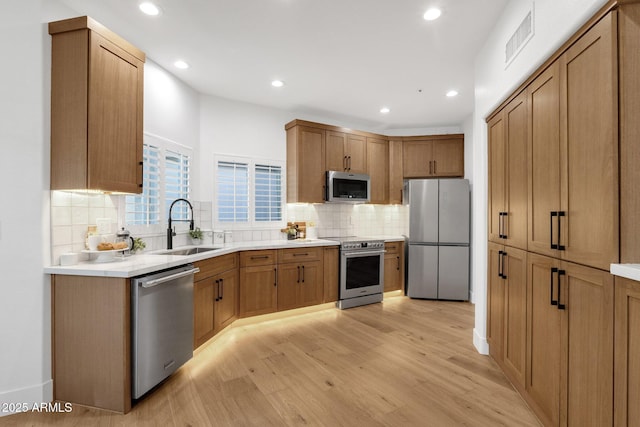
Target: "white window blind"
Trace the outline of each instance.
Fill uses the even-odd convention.
[[[217,207],[218,221],[227,223],[232,222],[248,222],[249,218],[249,193],[248,189],[249,181],[249,165],[245,163],[219,160],[217,163]]]
[[[166,150],[165,159],[165,200],[166,218],[168,219],[169,210],[172,202],[179,198],[189,199],[190,183],[190,160],[188,155],[180,153],[170,150]],[[190,218],[190,214],[186,203],[176,204],[172,212],[172,219],[177,219],[186,220]]]
[[[143,193],[139,195],[125,197],[125,222],[129,225],[152,225],[160,223],[160,191],[161,179],[160,148],[146,143],[143,146]]]
[[[259,164],[255,164],[255,194],[254,198],[255,204],[255,222],[279,221],[282,219],[282,214],[281,167]]]

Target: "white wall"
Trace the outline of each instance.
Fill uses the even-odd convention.
[[[52,396],[50,357],[50,295],[48,279],[41,271],[49,256],[49,142],[48,144],[50,76],[43,71],[49,69],[50,42],[46,26],[42,24],[41,0],[25,0],[18,2],[0,2],[0,51],[5,59],[0,70],[0,143],[4,153],[0,158],[0,197],[2,205],[0,212],[0,402],[35,402],[50,401]]]
[[[492,111],[601,7],[605,4],[607,0],[535,0],[534,27],[534,36],[514,60],[506,70],[504,64],[504,47],[507,41],[525,16],[531,1],[512,1],[508,3],[506,8],[476,59],[475,74],[475,101],[473,131],[474,138],[472,151],[474,162],[473,175],[474,187],[472,207],[474,212],[473,223],[473,241],[480,243],[475,245],[472,256],[474,260],[472,274],[475,280],[474,293],[476,304],[474,338],[474,344],[481,353],[488,353],[488,346],[486,340],[486,265],[487,250],[486,246],[487,202],[487,132],[485,119]]]

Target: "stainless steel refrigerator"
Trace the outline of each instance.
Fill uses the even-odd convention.
[[[463,179],[448,179],[430,180],[412,180],[408,182],[408,192],[410,216],[408,255],[408,271],[407,294],[412,298],[455,300],[469,300],[469,257],[470,225],[470,190],[468,181]]]

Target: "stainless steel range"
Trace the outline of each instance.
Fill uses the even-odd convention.
[[[344,309],[383,301],[384,279],[384,241],[357,237],[346,237],[344,238],[329,238],[340,242],[340,285],[339,300],[337,304],[338,308]]]

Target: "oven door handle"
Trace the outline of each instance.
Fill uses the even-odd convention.
[[[375,251],[358,251],[346,252],[342,252],[342,255],[347,257],[360,256],[381,255],[387,252],[385,251],[387,250],[377,250]]]

